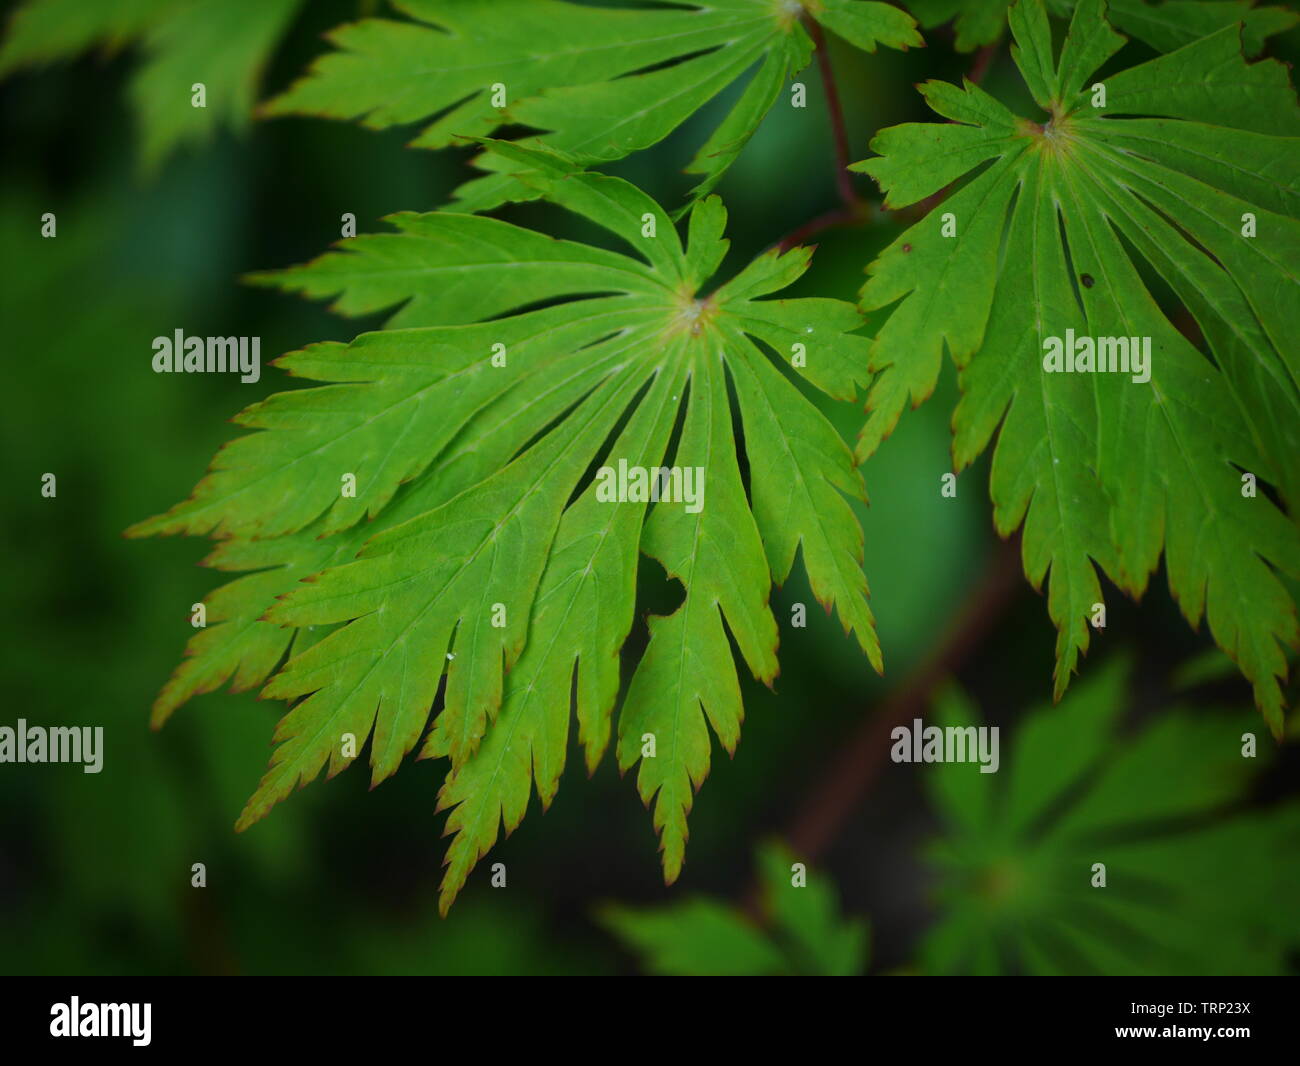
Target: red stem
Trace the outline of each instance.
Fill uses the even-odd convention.
[[[848,740],[837,748],[837,756],[786,831],[784,837],[799,860],[817,861],[842,829],[845,822],[869,792],[885,760],[893,728],[921,712],[933,690],[943,679],[959,670],[980,645],[1021,584],[1020,537],[1000,543],[981,581],[970,592],[931,655],[912,669],[875,712],[864,717]],[[761,885],[754,879],[741,899],[741,908],[760,924],[765,920]]]
[[[986,75],[999,49],[999,43],[995,41],[982,47],[974,58],[968,80],[975,84],[980,84]]]
[[[816,21],[809,19],[807,25],[814,44],[826,96],[828,112],[832,126],[837,164],[836,176],[838,192],[844,205],[849,208],[857,208],[858,200],[848,168],[850,161],[847,134],[841,103],[823,31]]]
[[[823,231],[843,225],[847,225],[864,219],[866,206],[860,203],[851,207],[837,208],[811,219],[781,239],[776,246],[783,253],[796,246],[805,243],[808,238]]]
[[[838,750],[837,757],[790,827],[785,837],[799,858],[816,859],[828,848],[847,818],[867,794],[886,757],[892,729],[922,711],[934,687],[947,676],[959,669],[987,636],[995,620],[1021,585],[1018,537],[998,545],[995,556],[981,581],[973,588],[932,654],[916,666],[873,714],[864,717],[853,736]]]
[[[853,736],[840,748],[834,762],[791,825],[785,837],[798,857],[815,861],[833,841],[849,816],[868,793],[885,759],[892,729],[923,709],[934,688],[942,679],[959,669],[985,637],[993,621],[1011,599],[1021,580],[1019,536],[1000,544],[988,570],[950,622],[948,630],[931,655],[918,664],[888,696],[877,712],[863,719]],[[843,206],[812,219],[780,240],[778,246],[783,252],[828,228],[863,220],[867,207],[856,195],[848,168],[848,146],[842,109],[823,33],[816,21],[807,20],[823,78],[836,149],[837,183]],[[968,78],[976,84],[983,80],[998,50],[996,42],[979,50]],[[924,213],[947,194],[951,185],[918,204]],[[754,885],[745,899],[746,908],[756,914],[759,893]]]

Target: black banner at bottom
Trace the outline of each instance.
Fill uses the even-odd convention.
[[[122,978],[46,978],[10,980],[0,1001],[0,1048],[9,1062],[28,1062],[26,1056],[70,1051],[80,1054],[291,1050],[296,1056],[391,1050],[394,1037],[416,1055],[423,1041],[431,1052],[451,1041],[480,1040],[498,1051],[511,1033],[549,1053],[595,1036],[642,1034],[636,1044],[656,1043],[660,1053],[699,1053],[702,1039],[717,1047],[789,1039],[794,1047],[841,1033],[861,1051],[904,1043],[917,1052],[1132,1048],[1138,1054],[1205,1047],[1218,1056],[1283,1050],[1294,1041],[1295,986],[1274,979],[1226,978],[1061,979],[881,978],[831,994],[813,992],[811,1004],[800,986],[751,983],[727,990],[633,989],[602,981],[598,990],[561,987],[490,991],[463,978]]]

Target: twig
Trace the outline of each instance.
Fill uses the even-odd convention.
[[[984,46],[977,52],[967,79],[975,84],[981,84],[999,50],[999,42],[995,41]]]
[[[859,202],[848,167],[850,162],[847,134],[842,108],[824,34],[819,24],[810,18],[806,23],[813,41],[824,86],[835,146],[837,166],[836,173],[837,188],[842,201],[847,208],[855,208]]]
[[[944,678],[960,669],[980,643],[1021,584],[1020,541],[1019,535],[999,544],[989,568],[951,620],[945,635],[932,653],[910,671],[874,714],[864,717],[851,738],[837,749],[838,755],[785,833],[785,838],[800,859],[816,860],[826,851],[850,815],[868,793],[885,760],[893,728],[920,712],[934,689]],[[837,163],[837,187],[844,206],[813,218],[780,240],[777,246],[783,252],[828,229],[865,220],[870,210],[853,189],[843,113],[823,32],[814,20],[806,22],[816,48],[834,137]],[[968,79],[978,85],[986,75],[1000,47],[995,43],[984,46],[975,56]],[[751,916],[761,919],[760,888],[755,881],[747,892],[742,905]],[[954,182],[910,209],[925,214],[952,190]]]
[[[829,229],[864,221],[869,217],[871,208],[857,194],[848,168],[850,160],[847,134],[843,111],[823,30],[815,20],[808,18],[805,23],[814,43],[819,67],[824,86],[836,157],[836,185],[842,206],[824,213],[808,221],[778,241],[776,246],[782,253],[806,241],[812,236]]]
[[[840,748],[834,762],[786,832],[786,838],[798,857],[813,860],[821,855],[837,835],[844,822],[868,792],[885,759],[892,729],[922,710],[935,685],[960,668],[979,645],[1021,584],[1019,537],[1000,543],[986,575],[972,590],[933,653],[914,668],[875,713],[863,718],[854,735]]]
[[[1020,585],[1019,536],[1000,544],[990,568],[949,624],[949,629],[934,651],[911,671],[874,715],[864,718],[853,737],[840,749],[834,764],[806,802],[785,836],[800,858],[816,859],[825,851],[855,807],[867,793],[884,760],[893,728],[920,710],[937,684],[965,662]],[[837,183],[843,206],[812,219],[778,241],[782,252],[825,230],[865,219],[868,209],[855,192],[848,169],[849,153],[843,113],[822,29],[813,19],[806,22],[814,44],[825,88],[837,159]],[[973,62],[968,79],[977,85],[986,75],[999,49],[997,41],[980,49]],[[952,189],[950,184],[921,203],[922,210],[930,209]],[[756,891],[750,891],[746,904],[753,910],[757,899]]]
[[[776,247],[783,253],[796,246],[805,243],[810,237],[829,229],[844,225],[848,225],[867,220],[869,206],[860,202],[850,207],[843,207],[834,209],[810,220],[788,234],[777,243]]]

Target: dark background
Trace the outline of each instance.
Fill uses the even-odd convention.
[[[436,915],[443,816],[433,813],[440,768],[412,761],[374,793],[361,770],[312,784],[244,835],[232,823],[263,772],[279,705],[225,692],[197,698],[156,735],[148,729],[148,707],[190,636],[189,608],[215,585],[197,540],[125,541],[122,529],[184,497],[233,428],[225,421],[241,407],[285,386],[270,358],[320,339],[348,339],[381,320],[346,321],[296,298],[241,285],[240,274],[310,259],[338,238],[339,215],[353,211],[363,232],[391,211],[436,209],[469,173],[466,152],[405,149],[412,131],[369,132],[353,124],[301,119],[258,122],[242,137],[219,132],[204,146],[173,153],[155,173],[142,173],[126,84],[138,56],[130,49],[14,76],[0,86],[3,389],[2,472],[4,724],[103,725],[107,756],[99,776],[69,765],[0,767],[0,971],[23,973],[635,972],[638,964],[591,919],[600,902],[650,903],[702,892],[739,901],[750,886],[755,844],[812,813],[845,748],[928,655],[944,653],[944,635],[964,610],[982,612],[964,656],[944,660],[996,724],[1012,725],[1029,706],[1050,698],[1053,633],[1043,600],[1018,576],[1004,596],[986,592],[1000,553],[987,502],[987,460],[961,476],[956,500],[939,497],[956,386],[949,368],[936,398],[904,421],[864,471],[873,506],[859,509],[887,673],[879,679],[833,621],[813,609],[806,632],[785,633],[776,694],[747,683],[744,735],[735,761],[715,747],[713,771],[696,802],[684,876],[673,890],[663,889],[651,820],[608,756],[590,783],[574,755],[553,808],[543,817],[534,802],[521,828],[479,867],[446,921]],[[933,913],[921,847],[937,827],[910,767],[857,770],[867,789],[818,859],[838,884],[845,911],[871,919],[875,973],[905,966]],[[815,65],[804,72],[810,106],[801,112],[779,103],[718,190],[729,207],[733,253],[723,274],[835,203],[832,144]],[[931,117],[912,85],[930,76],[957,80],[973,63],[936,30],[924,50],[868,56],[831,42],[855,160],[878,127]],[[1140,608],[1108,589],[1109,624],[1083,668],[1123,647],[1136,661],[1138,710],[1168,702],[1171,671],[1210,644],[1179,617],[1160,574]],[[150,339],[178,328],[189,334],[262,336],[263,380],[153,374]],[[854,299],[867,261],[898,232],[899,220],[879,215],[862,227],[825,233],[801,292]],[[674,206],[693,182],[680,172],[735,88],[666,143],[612,168]],[[262,96],[283,88],[323,47],[321,32],[358,14],[355,3],[311,3],[272,57]],[[1024,93],[1003,49],[984,85],[1013,103]],[[566,236],[558,217],[529,206],[503,215]],[[811,597],[799,573],[775,597],[778,616]],[[827,407],[848,440],[857,434],[861,410]],[[1229,681],[1213,697],[1248,704],[1247,686]],[[511,887],[490,889],[488,864],[506,862]],[[1273,44],[1273,54],[1295,57],[1300,40],[1295,30]],[[58,214],[58,239],[40,238],[42,212]],[[207,864],[207,890],[190,889],[191,863]],[[39,496],[43,472],[58,473],[57,499]]]

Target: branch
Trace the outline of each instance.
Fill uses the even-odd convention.
[[[983,81],[999,49],[1000,42],[995,41],[982,47],[977,53],[973,61],[970,73],[968,75],[968,80],[977,85]]]
[[[849,164],[849,148],[843,112],[823,30],[817,22],[809,18],[804,21],[813,41],[824,86],[836,155],[836,184],[842,206],[811,219],[778,241],[775,245],[781,253],[806,242],[810,237],[828,229],[868,221],[872,207],[860,199],[853,185]]]
[[[815,860],[829,847],[846,820],[868,792],[886,758],[892,729],[921,712],[936,685],[963,665],[988,634],[994,621],[1022,585],[1018,537],[1000,544],[986,574],[972,590],[935,650],[910,672],[876,712],[864,718],[854,734],[838,750],[837,757],[784,836],[800,859]]]
[[[848,167],[850,162],[847,136],[843,113],[823,30],[815,20],[808,19],[806,23],[814,44],[826,96],[828,110],[834,139],[837,165],[836,174],[837,187],[841,200],[847,208],[855,208],[859,202]]]
[[[864,222],[870,217],[870,205],[860,201],[852,206],[837,208],[811,219],[782,238],[776,246],[781,253],[806,242],[810,237],[829,229]]]

